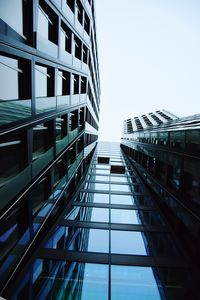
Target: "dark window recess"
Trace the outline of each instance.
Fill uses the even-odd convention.
[[[182,169],[171,166],[169,166],[168,171],[168,182],[170,186],[176,190],[179,190],[180,188],[181,174],[181,170]]]
[[[19,134],[14,133],[16,134],[14,136],[10,135],[4,137],[2,136],[0,140],[0,187],[1,187],[14,177],[17,175],[26,167],[28,158],[27,157],[27,140],[26,135],[25,133]]]
[[[43,177],[33,188],[31,192],[32,192],[32,212],[33,216],[39,212],[39,211],[47,200],[50,195],[51,191],[50,183],[50,179],[47,173],[47,176]]]
[[[55,187],[60,181],[64,176],[66,172],[66,167],[65,160],[63,159],[61,159],[54,165],[53,170],[53,186]]]
[[[0,21],[2,24],[1,29],[1,30],[5,34],[10,36],[10,37],[20,41],[20,42],[27,43],[32,46],[33,40],[33,13],[32,15],[33,10],[32,1],[19,1],[7,0],[5,1],[0,1]],[[11,12],[11,9],[15,14],[14,16]],[[6,22],[6,26],[2,23]]]
[[[69,7],[74,14],[75,8],[75,0],[67,0],[66,2]]]
[[[82,26],[83,24],[83,7],[80,1],[81,0],[76,0],[77,15],[78,21],[79,21]]]
[[[64,71],[58,70],[58,74],[57,87],[57,95],[70,95],[70,73],[66,71]]]
[[[76,110],[70,113],[69,122],[69,131],[72,131],[78,127],[78,110]]]
[[[55,88],[54,84],[55,80],[55,72],[54,68],[45,65],[37,64],[35,66],[35,87],[36,97],[51,97],[55,95]]]
[[[47,17],[49,22],[48,23],[48,39],[55,44],[58,45],[58,17],[56,13],[50,8],[44,0],[40,0],[39,3],[40,7]]]
[[[78,37],[74,36],[75,48],[75,57],[79,59],[80,60],[81,60],[81,56],[83,55],[81,55],[82,49],[82,43],[80,39]]]
[[[86,77],[83,77],[82,75],[81,80],[81,94],[85,94],[86,93],[87,81]]]
[[[88,61],[88,49],[83,43],[83,61],[86,65]]]
[[[74,79],[74,92],[73,90],[74,94],[79,94],[79,75],[75,74],[73,74],[72,79],[73,81]]]
[[[77,150],[77,154],[81,153],[81,152],[84,148],[84,136],[82,135],[78,140]]]
[[[37,159],[39,157],[44,153],[51,147],[53,146],[53,121],[48,121],[50,122],[43,123],[38,125],[33,128],[33,160]]]
[[[98,161],[99,164],[109,164],[110,162],[110,158],[108,157],[98,157],[97,161]]]
[[[61,115],[63,116],[56,117],[55,124],[56,122],[56,140],[59,140],[63,138],[67,135],[67,115]]]
[[[87,14],[85,12],[84,23],[84,29],[88,34],[89,36],[90,30],[90,20]]]
[[[1,82],[0,99],[5,100],[17,100],[30,99],[31,97],[31,62],[28,60],[22,59],[11,55],[9,56],[6,55],[2,52],[0,52],[0,72]],[[8,81],[9,83],[9,88],[8,85]]]
[[[68,168],[73,164],[76,159],[76,144],[74,143],[70,148],[68,151]]]
[[[61,23],[61,27],[65,36],[65,51],[66,51],[71,54],[72,46],[72,32],[68,26],[62,21]]]
[[[85,112],[84,114],[85,110],[83,106],[80,110],[79,117],[79,124],[80,130],[82,130],[84,126],[85,120]]]
[[[187,172],[184,172],[183,175],[183,187],[182,185],[183,190],[182,193],[184,198],[188,201],[188,199],[199,206],[200,204],[200,179],[197,173],[197,171],[193,171],[194,174],[192,174],[191,169],[190,171],[191,173]],[[199,170],[199,168],[195,169],[198,170]]]
[[[125,167],[124,166],[112,165],[111,166],[110,172],[113,173],[120,174],[124,174],[125,172]]]

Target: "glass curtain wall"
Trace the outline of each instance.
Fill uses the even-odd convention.
[[[78,195],[72,200],[71,205],[63,214],[53,229],[49,233],[44,241],[38,256],[24,274],[23,279],[19,279],[12,299],[21,299],[30,295],[34,299],[72,299],[91,300],[95,299],[104,300],[110,299],[114,300],[127,299],[144,300],[149,299],[153,300],[166,299],[195,299],[195,293],[192,282],[192,275],[190,263],[184,256],[179,246],[174,239],[165,220],[157,208],[153,200],[132,169],[128,164],[120,149],[119,144],[107,143],[99,143],[87,177]]]

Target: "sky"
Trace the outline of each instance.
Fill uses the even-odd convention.
[[[161,109],[166,109],[180,116],[185,116],[200,113],[200,0],[96,0],[96,14],[97,32],[98,52],[100,69],[101,95],[99,140],[106,141],[120,141],[123,120]]]

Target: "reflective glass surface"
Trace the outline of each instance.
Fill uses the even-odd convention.
[[[114,223],[134,224],[138,224],[141,222],[139,222],[137,214],[135,210],[116,209],[111,209],[111,222]]]
[[[115,184],[111,184],[111,191],[119,191],[123,192],[121,191],[126,192],[130,192],[131,191],[129,185],[125,185]]]
[[[113,182],[121,182],[126,183],[127,182],[128,184],[128,181],[126,177],[112,176],[111,175],[110,180]]]
[[[82,285],[83,283],[80,300],[107,300],[108,298],[108,265],[92,264],[86,263],[88,264],[85,264],[83,281]]]
[[[92,208],[91,220],[90,218],[90,220],[94,222],[109,222],[109,210],[105,208]]]
[[[94,189],[97,190],[109,190],[109,184],[95,183],[94,186],[91,184]]]
[[[114,230],[112,231],[111,232],[111,252],[113,253],[122,254],[143,255],[147,255],[147,254],[142,234],[141,232],[123,231]]]
[[[127,195],[111,195],[111,204],[118,204],[131,205],[135,204],[135,202],[133,196],[129,195],[131,196]]]
[[[159,300],[164,299],[160,295],[160,293],[157,285],[156,278],[153,272],[153,269],[149,267],[125,266],[111,266],[111,299],[114,300],[122,300],[120,299],[127,300]]]
[[[89,233],[88,244],[88,251],[95,252],[106,252],[106,254],[109,250],[109,232],[108,230],[90,229]]]
[[[108,204],[109,202],[109,194],[95,194],[94,192],[93,197],[93,202],[96,203],[104,203]]]

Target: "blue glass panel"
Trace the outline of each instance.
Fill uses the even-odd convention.
[[[90,229],[89,233],[88,246],[88,251],[95,252],[105,252],[107,253],[109,249],[109,232],[106,230]]]
[[[147,255],[147,253],[143,239],[141,232],[123,231],[112,230],[111,233],[111,251],[112,253],[123,254],[142,255]]]
[[[109,210],[104,208],[93,208],[92,210],[91,221],[96,222],[109,222]]]
[[[85,263],[84,275],[83,282],[82,291],[80,299],[83,300],[107,300],[108,298],[108,265],[92,264],[87,263],[86,265]]]
[[[92,194],[94,195],[93,198],[93,202],[98,203],[107,203],[108,205],[109,201],[109,194]]]
[[[156,280],[153,271],[151,267],[123,266],[111,266],[111,296],[112,300],[122,300],[120,299],[127,300],[159,300],[163,299],[160,295]]]
[[[111,204],[115,204],[130,205],[135,204],[135,202],[133,196],[129,195],[131,196],[127,195],[111,195]]]
[[[132,210],[116,209],[112,209],[111,212],[111,222],[114,223],[134,224],[140,224],[140,223],[137,216],[136,211]]]
[[[129,185],[123,185],[115,184],[111,184],[111,191],[120,191],[127,192],[131,192]]]

